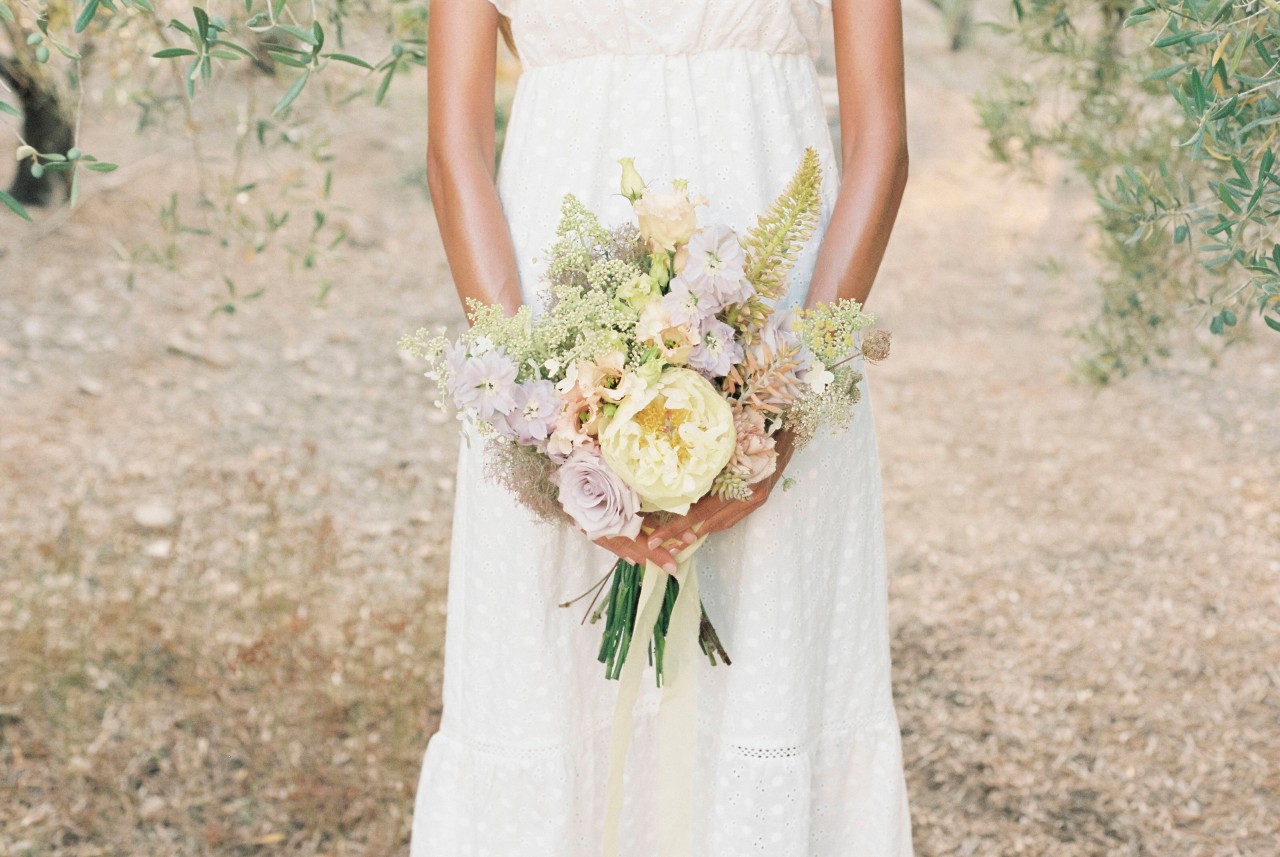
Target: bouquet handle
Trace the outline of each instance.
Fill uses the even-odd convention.
[[[704,539],[700,539],[679,553],[675,575],[680,588],[672,610],[665,648],[664,675],[657,724],[658,746],[657,798],[661,848],[664,857],[692,857],[693,778],[696,747],[697,658],[701,618],[701,605],[694,555]],[[602,857],[618,857],[624,774],[634,726],[634,711],[646,659],[632,656],[623,664],[613,718]],[[667,573],[657,565],[648,562],[643,577],[635,626],[637,638],[631,641],[641,653],[649,647],[666,586]]]

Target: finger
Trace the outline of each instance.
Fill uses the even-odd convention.
[[[689,515],[675,517],[664,524],[654,529],[647,540],[647,544],[652,548],[656,548],[668,541],[675,533],[687,528]]]
[[[655,549],[651,549],[648,555],[649,559],[660,567],[669,574],[676,574],[678,565],[672,553],[666,548],[660,547]]]
[[[696,524],[719,509],[723,502],[713,497],[707,497],[692,506],[688,514],[673,519],[657,529],[649,539],[649,544],[656,545],[672,542],[677,546],[690,544],[697,539],[695,528]],[[694,533],[692,538],[686,537],[687,533]]]

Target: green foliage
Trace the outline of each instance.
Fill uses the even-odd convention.
[[[788,185],[767,211],[760,215],[756,224],[747,232],[742,241],[746,256],[746,274],[762,298],[776,299],[788,289],[787,275],[801,250],[816,226],[820,215],[822,183],[822,168],[816,150],[807,148],[800,166]]]
[[[1175,338],[1201,327],[1229,341],[1244,334],[1240,320],[1256,311],[1270,328],[1280,331],[1280,179],[1275,162],[1276,135],[1280,127],[1280,5],[1271,0],[1137,0],[1136,5],[1111,0],[1098,4],[1077,0],[1013,0],[1017,24],[1008,30],[1025,55],[1020,76],[1005,75],[996,89],[978,98],[978,108],[995,157],[1028,165],[1037,149],[1047,148],[1068,157],[1094,189],[1099,205],[1100,252],[1106,266],[1099,315],[1081,334],[1092,352],[1083,371],[1102,382],[1167,354]]]
[[[426,61],[427,0],[389,0],[385,3],[305,3],[300,0],[251,0],[207,7],[168,0],[50,0],[40,4],[0,0],[0,53],[7,54],[70,111],[66,123],[79,134],[83,112],[103,103],[134,103],[140,111],[138,126],[188,136],[196,179],[186,194],[157,198],[157,246],[117,248],[123,259],[180,269],[195,237],[208,242],[229,260],[252,260],[276,246],[288,254],[290,268],[318,269],[324,256],[349,238],[331,203],[333,175],[326,128],[331,112],[360,97],[383,104],[394,80]],[[82,178],[117,169],[115,161],[79,150],[74,139],[67,151],[40,151],[19,136],[14,153],[36,179],[60,171],[68,173],[71,206],[79,202]],[[204,98],[227,75],[234,75],[247,96],[229,107],[226,97]],[[11,195],[0,191],[0,219],[15,216],[30,220],[32,211]],[[240,83],[255,73],[277,87],[263,102],[258,82]],[[0,120],[23,117],[16,103],[0,100]],[[215,312],[226,313],[247,299],[233,297],[227,302],[216,296]],[[92,72],[98,93],[85,97],[81,82]],[[318,285],[320,301],[333,281],[325,276]],[[206,136],[219,133],[218,151],[211,151]],[[228,146],[228,128],[237,129]]]

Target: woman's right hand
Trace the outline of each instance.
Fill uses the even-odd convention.
[[[669,574],[674,574],[677,570],[677,561],[674,555],[681,549],[673,539],[655,547],[650,547],[648,541],[657,526],[647,521],[642,526],[641,532],[636,538],[616,537],[607,537],[593,540],[597,544],[630,563],[642,566],[651,561]],[[686,534],[682,537],[686,546],[697,540],[697,536],[689,537],[693,534]]]

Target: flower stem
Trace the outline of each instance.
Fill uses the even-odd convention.
[[[608,595],[600,606],[598,614],[602,613],[605,621],[598,660],[605,665],[606,679],[618,679],[625,663],[633,636],[645,568],[620,559],[614,567]],[[647,652],[649,663],[654,667],[657,684],[661,686],[664,679],[664,662],[666,639],[674,606],[679,594],[679,585],[673,577],[667,577],[663,600],[654,629],[653,639]],[[700,605],[699,646],[713,666],[722,661],[727,665],[732,663],[705,610],[705,605]],[[599,586],[600,592],[604,589],[603,581]]]

